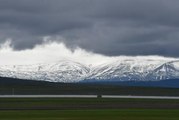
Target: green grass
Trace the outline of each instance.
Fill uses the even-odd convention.
[[[8,109],[35,109],[33,110],[40,109],[62,110],[65,109],[110,109],[131,108],[135,109],[136,108],[179,108],[179,100],[170,100],[150,99],[116,99],[98,98],[0,98],[0,108],[1,110]]]
[[[120,109],[118,110],[43,110],[39,111],[35,110],[15,111],[16,110],[8,111],[0,111],[0,119],[3,120],[179,120],[179,110],[165,110],[141,109],[131,109],[133,110],[127,109]]]
[[[152,100],[146,99],[119,99],[89,98],[34,98],[0,98],[0,120],[179,120],[179,100],[160,100],[150,99]],[[161,107],[166,108],[168,109],[161,109]]]

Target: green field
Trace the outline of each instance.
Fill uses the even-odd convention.
[[[0,98],[0,120],[179,120],[179,100],[170,100],[148,99],[116,99],[94,98]],[[64,94],[66,95],[70,94],[87,95],[134,95],[159,96],[179,96],[179,88],[169,88],[147,87],[124,86],[114,85],[109,85],[87,84],[73,84],[57,83],[26,81],[19,80],[19,82],[12,80],[13,81],[6,80],[0,80],[0,95],[13,95],[17,94],[22,95],[60,95]]]
[[[117,99],[97,98],[0,98],[0,120],[179,120],[179,100],[173,100],[141,99]]]
[[[178,120],[179,118],[179,110],[163,110],[143,109],[131,109],[133,110],[127,109],[123,109],[113,110],[107,109],[109,110],[39,110],[41,111],[35,110],[15,111],[16,110],[8,111],[0,111],[0,119],[3,120]]]
[[[117,99],[99,98],[0,98],[0,110],[63,110],[82,109],[123,109],[121,108],[130,109],[139,109],[137,108],[146,109],[178,109],[179,107],[179,100],[167,100],[147,99]]]

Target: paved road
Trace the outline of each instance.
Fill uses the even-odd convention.
[[[179,99],[179,97],[163,96],[129,96],[131,95],[127,96],[118,95],[120,96],[116,95],[118,96],[114,95],[115,96],[111,95],[104,95],[101,97],[106,98],[127,98],[136,99],[134,98],[141,99]]]
[[[95,98],[98,96],[94,95],[0,95],[0,98]]]
[[[0,98],[97,98],[97,95],[0,95]],[[102,95],[102,98],[127,98],[131,99],[129,98],[134,99],[134,98],[141,99],[179,99],[179,97],[175,97],[163,96],[133,96],[127,95],[129,96],[125,95],[127,96],[122,95],[124,96],[120,95]]]

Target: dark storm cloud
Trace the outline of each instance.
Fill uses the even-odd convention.
[[[179,35],[179,17],[178,13],[179,9],[179,0],[105,0],[0,0],[0,43],[2,43],[8,38],[12,38],[12,43],[15,49],[21,49],[33,48],[37,44],[41,44],[43,36],[50,36],[55,38],[59,36],[64,38],[63,42],[67,44],[70,47],[78,46],[91,51],[107,55],[159,55],[179,57]]]

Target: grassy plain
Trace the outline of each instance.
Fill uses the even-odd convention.
[[[141,99],[117,99],[97,98],[0,98],[0,120],[179,120],[179,100],[173,100]]]
[[[7,111],[0,111],[0,119],[3,120],[178,120],[179,118],[179,110],[164,110],[160,109],[156,110],[152,109],[116,109],[118,110],[110,109],[106,109],[104,110],[39,110],[31,110],[19,111],[15,110]]]
[[[179,100],[175,100],[139,99],[116,99],[94,98],[0,98],[0,120],[179,120]],[[58,84],[54,83],[27,81],[23,82],[20,80],[19,82],[15,81],[5,81],[0,81],[0,95],[13,94],[26,94],[24,95],[33,94],[39,95],[48,94],[78,94],[95,95],[99,94],[120,95],[140,95],[173,96],[179,96],[179,88],[168,88],[146,87],[137,87],[109,85],[85,84],[64,84],[62,83]]]
[[[0,98],[0,110],[64,110],[83,109],[120,109],[124,108],[127,109],[139,109],[137,108],[146,109],[179,109],[179,100],[169,100],[149,99],[121,99],[101,98]]]

